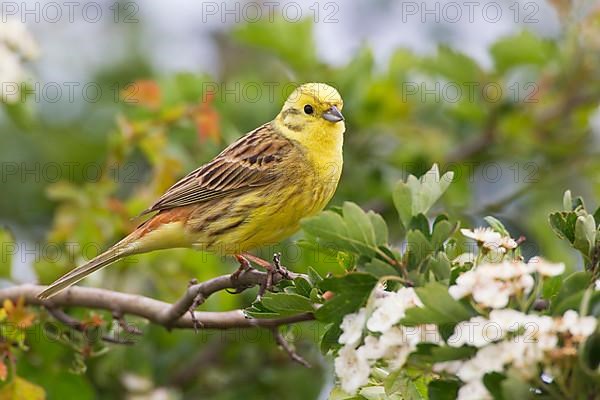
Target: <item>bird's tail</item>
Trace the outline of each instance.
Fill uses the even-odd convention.
[[[48,299],[63,290],[78,282],[94,272],[128,255],[136,253],[135,246],[132,246],[131,235],[130,235],[103,253],[84,264],[76,268],[59,278],[40,293],[38,294],[38,298],[43,299]]]

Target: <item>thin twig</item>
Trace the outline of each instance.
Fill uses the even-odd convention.
[[[113,311],[112,315],[114,320],[116,320],[121,329],[127,333],[139,336],[143,334],[141,330],[137,327],[130,324],[126,321],[122,313],[117,311]]]
[[[288,343],[279,330],[277,326],[272,329],[273,336],[277,344],[283,348],[292,360],[307,368],[311,368],[311,364],[309,363],[302,357],[298,354],[296,352],[290,343]]]
[[[46,307],[49,314],[54,318],[68,327],[73,329],[86,335],[89,328],[85,326],[85,324],[78,320],[72,317],[63,311],[57,308],[51,307]],[[110,343],[128,345],[134,344],[134,342],[130,340],[126,340],[120,339],[115,336],[107,335],[103,335],[100,340]]]

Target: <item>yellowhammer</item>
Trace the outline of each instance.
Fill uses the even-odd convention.
[[[335,89],[323,83],[310,83],[298,87],[289,97],[276,118],[245,135],[224,150],[210,162],[187,175],[175,184],[144,213],[156,213],[130,234],[105,252],[61,277],[40,293],[39,298],[48,298],[98,270],[126,256],[160,249],[182,247],[195,247],[225,255],[235,255],[242,267],[250,265],[246,257],[258,263],[262,260],[247,253],[250,249],[278,242],[298,230],[300,220],[322,210],[334,194],[341,174],[343,160],[342,149],[345,126],[342,114],[343,101]]]

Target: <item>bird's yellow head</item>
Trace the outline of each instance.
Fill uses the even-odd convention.
[[[281,111],[275,120],[276,127],[286,136],[297,141],[312,151],[328,150],[341,152],[345,127],[344,118],[341,113],[343,102],[340,95],[336,89],[323,83],[307,83],[296,88],[287,99]]]

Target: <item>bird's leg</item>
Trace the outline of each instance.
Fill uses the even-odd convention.
[[[269,271],[274,269],[273,265],[269,262],[268,261],[249,253],[242,253],[242,256],[248,260],[249,260],[265,269],[265,270]]]
[[[273,257],[273,264],[261,258],[248,253],[243,253],[243,257],[250,260],[258,265],[262,267],[266,270],[267,275],[265,284],[261,288],[259,295],[261,298],[265,290],[270,289],[273,285],[273,277],[276,273],[280,274],[283,278],[287,279],[291,279],[289,272],[282,266],[280,262],[281,254],[276,252]]]
[[[258,294],[258,298],[260,299],[264,296],[265,291],[271,289],[273,285],[273,275],[277,272],[274,266],[267,261],[259,257],[253,255],[249,253],[243,253],[244,258],[248,259],[260,266],[266,270],[266,279],[264,283],[260,287]]]
[[[237,287],[232,290],[227,289],[226,292],[233,294],[238,294],[249,288],[251,286],[239,284],[238,280],[242,274],[249,270],[253,269],[251,264],[243,255],[239,254],[234,256],[239,264],[238,269],[232,273],[230,277],[232,284]]]
[[[239,255],[235,255],[235,257],[239,264],[240,264],[238,269],[233,273],[231,275],[231,279],[234,281],[238,279],[239,279],[240,275],[246,271],[252,269],[252,267],[250,263],[247,258],[244,257],[244,255],[238,254]]]
[[[275,270],[279,273],[286,279],[291,280],[292,278],[289,272],[285,267],[281,265],[281,253],[275,253],[273,256],[273,263],[275,267]]]

